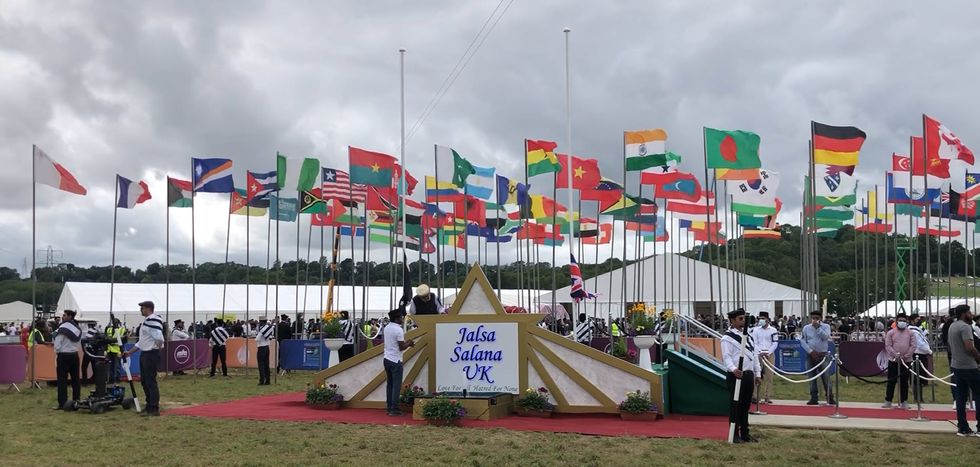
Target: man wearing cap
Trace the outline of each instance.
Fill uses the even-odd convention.
[[[896,317],[896,327],[887,332],[885,338],[885,352],[889,359],[887,371],[887,379],[885,401],[882,408],[890,408],[892,404],[896,382],[900,382],[900,408],[907,409],[908,388],[910,373],[906,367],[911,367],[916,347],[915,335],[909,328],[907,314],[899,313]]]
[[[338,352],[339,356],[339,361],[343,362],[347,359],[351,358],[354,354],[354,333],[355,329],[353,320],[350,319],[348,311],[342,310],[340,313],[340,324],[342,328],[345,343],[340,348]]]
[[[768,312],[764,311],[758,313],[758,323],[756,327],[752,328],[751,335],[754,342],[758,349],[760,364],[762,359],[766,359],[768,363],[774,367],[774,356],[779,342],[777,329],[773,326],[771,326]],[[761,378],[762,383],[759,392],[759,397],[764,399],[765,403],[772,403],[771,399],[772,395],[773,379],[772,371],[764,367],[760,366],[762,371]]]
[[[164,322],[154,311],[155,307],[153,301],[145,301],[138,304],[144,320],[137,330],[138,340],[135,346],[122,353],[122,358],[127,358],[137,351],[141,353],[139,361],[140,365],[140,381],[146,397],[146,408],[140,415],[147,416],[159,416],[159,389],[157,383],[157,371],[159,367],[161,350],[165,344],[164,329]]]
[[[259,379],[259,385],[270,385],[270,345],[271,341],[275,336],[275,327],[272,323],[268,323],[266,316],[259,317],[259,329],[256,335],[255,343],[257,350],[256,356],[258,365]]]
[[[415,315],[422,315],[439,314],[444,310],[440,299],[435,294],[431,293],[427,284],[420,284],[416,290],[416,295],[412,298],[409,309],[409,313]]]
[[[831,360],[826,358],[829,351],[829,346],[831,342],[831,330],[829,325],[822,322],[822,314],[820,310],[815,310],[810,313],[811,323],[804,326],[800,338],[800,342],[803,350],[807,355],[807,363],[808,377],[812,378],[822,372],[819,378],[827,396],[828,404],[834,405],[835,403],[830,381],[829,371],[824,371],[825,368],[831,365]],[[816,379],[809,382],[810,398],[806,405],[818,405],[819,394]]]
[[[72,395],[72,401],[79,401],[81,389],[79,375],[79,353],[81,349],[81,337],[82,333],[75,320],[76,311],[66,309],[63,313],[62,321],[54,333],[54,349],[56,353],[57,397],[58,406],[54,409],[58,410],[62,409],[67,401],[67,379],[71,377]]]
[[[746,314],[744,309],[739,308],[727,314],[732,325],[722,337],[721,342],[724,363],[728,370],[727,381],[728,389],[731,396],[731,416],[735,426],[734,442],[756,442],[755,438],[751,437],[749,433],[748,416],[754,385],[760,383],[759,377],[761,370],[757,350],[751,337],[742,333],[745,326]],[[735,387],[738,380],[742,380],[738,395],[738,402],[735,401]]]
[[[210,373],[209,377],[214,377],[216,373],[216,368],[218,360],[220,359],[222,372],[223,376],[228,377],[226,361],[227,357],[226,341],[230,336],[227,330],[225,329],[223,320],[219,318],[215,318],[209,341],[212,347],[212,359]]]
[[[980,436],[970,428],[966,418],[967,408],[966,401],[969,393],[973,392],[975,401],[980,393],[980,352],[977,348],[974,341],[974,333],[971,323],[973,317],[969,305],[959,305],[954,310],[955,321],[948,327],[948,335],[949,351],[951,355],[951,366],[954,381],[958,386],[955,402],[957,417],[957,436]],[[980,433],[980,411],[975,410],[977,424],[976,428]]]

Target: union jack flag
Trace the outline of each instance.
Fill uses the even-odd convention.
[[[571,256],[570,270],[571,284],[570,294],[573,300],[577,303],[582,300],[587,299],[593,299],[597,296],[585,289],[580,268],[572,254]]]

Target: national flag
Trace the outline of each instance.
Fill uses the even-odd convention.
[[[33,148],[33,163],[34,167],[33,172],[34,182],[39,183],[72,193],[82,195],[86,195],[87,191],[66,168],[52,159],[41,149],[35,145]]]
[[[667,166],[667,153],[666,146],[667,132],[661,129],[630,131],[624,132],[626,171],[637,171],[652,167]]]
[[[737,219],[737,224],[742,227],[764,227],[768,221],[769,216],[752,215],[742,214],[738,214]]]
[[[893,225],[883,221],[881,219],[877,219],[873,221],[866,223],[855,228],[855,231],[869,233],[882,234],[886,234],[891,233],[893,229]]]
[[[396,210],[398,207],[395,200],[389,198],[389,193],[381,193],[387,190],[382,190],[377,187],[369,186],[368,189],[366,199],[366,209],[372,211],[379,211],[388,212]]]
[[[828,206],[826,207],[821,207],[813,213],[813,218],[820,219],[842,221],[851,220],[854,216],[854,211],[848,207],[834,206]]]
[[[715,174],[715,178],[718,180],[755,180],[760,178],[759,170],[757,167],[752,169],[716,169]]]
[[[250,203],[247,198],[248,193],[246,189],[237,188],[231,194],[231,206],[230,213],[236,215],[243,215],[256,217],[263,216],[267,213],[270,204],[268,199],[255,199]]]
[[[396,159],[389,155],[377,152],[369,151],[349,146],[349,155],[350,177],[351,181],[356,184],[361,184],[378,187],[382,187],[391,188],[395,175]]]
[[[743,234],[743,238],[750,239],[763,239],[782,240],[782,234],[781,230],[776,230],[757,228],[749,228],[744,230]]]
[[[589,237],[585,237],[581,240],[583,244],[592,245],[608,244],[611,241],[613,232],[613,224],[609,223],[601,223],[599,226],[599,231],[597,236]]]
[[[564,211],[565,207],[561,205],[554,200],[544,195],[529,195],[530,201],[529,205],[525,209],[525,217],[533,219],[553,218],[560,211]]]
[[[278,171],[274,171],[261,173],[257,172],[247,171],[246,178],[246,198],[249,203],[254,199],[259,198],[264,198],[271,193],[279,189],[278,184]]]
[[[462,199],[463,194],[458,187],[450,182],[440,181],[431,176],[425,176],[426,198],[426,202],[449,202]]]
[[[320,175],[320,163],[318,159],[314,158],[293,158],[277,153],[277,180],[280,189],[295,190],[299,192],[311,190],[316,184],[317,179]]]
[[[368,189],[366,185],[360,184],[351,184],[349,173],[337,169],[324,167],[322,170],[322,195],[324,199],[336,199],[345,201],[361,203],[365,202]]]
[[[365,228],[358,226],[343,225],[339,227],[339,235],[343,236],[354,237],[359,237],[363,238],[365,234]]]
[[[867,210],[868,218],[876,221],[891,222],[893,219],[893,215],[887,212],[887,201],[885,212],[880,212],[878,208],[877,191],[873,190],[868,192],[867,197]]]
[[[824,169],[824,173],[818,173],[815,180],[814,203],[822,205],[852,205],[856,203],[857,178],[843,170],[838,166],[829,166],[821,165]],[[809,182],[806,182],[805,191],[809,192]]]
[[[737,169],[749,169],[758,168],[762,165],[759,156],[760,137],[753,133],[739,130],[733,131],[720,130],[705,127],[704,132],[705,148],[708,168]]]
[[[649,172],[641,172],[641,184],[648,185],[652,185],[655,189],[655,193],[654,198],[672,199],[679,200],[694,201],[700,198],[702,188],[697,178],[692,174],[674,170],[665,173]]]
[[[828,125],[812,121],[812,144],[814,165],[822,165],[844,167],[852,167],[857,165],[860,150],[867,136],[865,132],[855,127],[844,127]]]
[[[963,194],[963,197],[970,200],[975,200],[980,198],[980,173],[971,173],[967,172],[965,176],[965,190]]]
[[[898,186],[898,181],[907,178],[903,176],[895,177],[891,172],[886,172],[886,190],[888,202],[898,205],[903,204],[909,204],[919,206],[924,206],[932,204],[935,200],[939,198],[941,190],[937,187],[926,190]]]
[[[402,167],[396,162],[394,172],[394,178],[391,185],[397,194],[408,196],[412,195],[419,181],[406,169],[404,170],[405,178],[405,188],[404,186],[405,193],[402,193],[402,187],[400,186],[402,173]]]
[[[947,230],[935,228],[918,227],[918,235],[926,235],[938,237],[948,238],[957,237],[960,235],[960,231],[956,230]]]
[[[295,222],[298,216],[299,202],[297,198],[281,198],[274,195],[270,195],[270,218],[278,221],[289,222]]]
[[[892,158],[893,172],[909,172],[911,169],[911,161],[909,156],[902,155],[897,153],[893,153]]]
[[[234,190],[234,184],[231,170],[233,163],[230,159],[218,158],[192,158],[192,183],[194,192],[229,193]]]
[[[760,179],[739,182],[733,181],[727,181],[727,192],[731,198],[731,210],[742,214],[765,215],[775,214],[775,196],[779,183],[778,173],[766,170],[760,170]]]
[[[120,208],[133,209],[136,205],[152,199],[146,182],[141,180],[137,184],[128,179],[117,174],[117,194],[116,207]]]
[[[454,216],[467,221],[476,223],[480,226],[486,226],[486,202],[471,196],[467,196],[462,200],[454,201]]]
[[[571,284],[570,294],[572,299],[577,303],[582,300],[587,299],[592,299],[596,298],[596,295],[587,291],[584,286],[581,270],[574,257],[574,255],[570,255],[571,261],[569,265],[569,269]]]
[[[974,155],[970,149],[954,134],[940,122],[926,115],[923,115],[924,127],[924,135],[927,145],[926,150],[927,158],[930,159],[936,158],[946,160],[958,159],[965,162],[970,165],[974,165]]]
[[[190,181],[182,180],[167,176],[168,207],[176,207],[183,208],[192,206],[192,185]]]
[[[494,193],[494,188],[496,183],[495,176],[495,168],[491,167],[487,168],[477,166],[470,164],[474,172],[465,178],[464,193],[485,200],[490,200]]]
[[[502,205],[512,205],[525,206],[529,201],[528,194],[529,186],[525,184],[514,181],[498,174],[496,177],[496,203]]]
[[[555,142],[540,140],[525,140],[526,152],[526,160],[528,177],[536,176],[541,174],[558,172],[561,166],[554,152],[557,146]]]
[[[437,161],[449,162],[452,164],[449,168],[452,175],[451,180],[453,185],[461,189],[465,187],[466,179],[475,172],[472,164],[455,150],[451,148],[437,145],[436,148],[436,155]]]
[[[912,136],[910,143],[912,147],[911,166],[912,174],[918,176],[928,175],[940,179],[946,179],[950,178],[950,160],[941,158],[934,154],[926,158],[923,138]]]
[[[593,188],[601,182],[602,178],[596,159],[587,159],[571,156],[571,174],[572,184],[571,188],[581,190],[585,189],[588,190]],[[568,183],[569,174],[568,163],[569,156],[562,154],[556,154],[560,165],[560,169],[556,179],[556,188],[569,188]]]
[[[603,177],[599,183],[593,188],[580,190],[580,197],[582,201],[599,201],[599,211],[605,210],[613,204],[620,200],[624,192],[623,186],[617,182],[607,178]]]
[[[580,218],[578,222],[573,222],[572,227],[572,235],[577,238],[595,237],[599,235],[599,224],[595,219],[587,218]]]
[[[690,202],[669,200],[665,210],[672,212],[675,219],[684,219],[694,221],[707,222],[710,213],[710,217],[717,217],[715,213],[715,201],[713,192],[708,191],[703,191],[700,199],[695,202]]]
[[[924,209],[921,205],[903,204],[894,204],[894,210],[896,215],[906,215],[914,217],[924,217]]]
[[[301,192],[300,203],[300,213],[309,214],[315,213],[324,214],[327,212],[326,205],[322,197],[320,188],[314,188]]]

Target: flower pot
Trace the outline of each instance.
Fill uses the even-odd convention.
[[[655,336],[643,335],[638,335],[633,338],[634,345],[638,348],[639,360],[638,365],[639,367],[648,371],[652,371],[652,363],[649,349],[655,345],[657,340]]]
[[[347,342],[342,338],[326,338],[322,339],[325,346],[329,350],[327,368],[333,367],[340,362],[339,357],[339,349]]]
[[[318,403],[307,403],[307,406],[313,409],[320,410],[337,410],[341,409],[342,405],[342,401],[336,401],[338,402]]]
[[[655,421],[659,413],[651,411],[646,412],[637,413],[627,412],[620,412],[620,416],[622,420],[627,421]]]
[[[515,412],[518,416],[525,417],[550,418],[552,414],[552,410],[542,410],[530,408],[516,407]]]
[[[458,426],[458,419],[453,419],[449,420],[443,419],[426,419],[427,424],[431,426],[439,426],[443,427],[448,426]]]
[[[409,414],[413,413],[413,407],[414,407],[413,403],[399,403],[399,410],[403,412],[404,413]]]

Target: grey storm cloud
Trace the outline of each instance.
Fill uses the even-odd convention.
[[[240,185],[246,170],[272,170],[275,153],[319,157],[325,166],[346,167],[347,145],[398,154],[399,144],[398,48],[406,48],[406,126],[410,128],[494,8],[508,10],[437,107],[407,142],[406,165],[417,177],[432,173],[432,144],[450,145],[475,162],[516,177],[522,172],[523,138],[550,139],[566,152],[564,26],[571,27],[572,153],[598,159],[605,176],[622,179],[622,131],[661,127],[669,132],[668,148],[684,156],[683,169],[703,175],[701,127],[751,130],[761,135],[763,166],[782,174],[783,222],[793,223],[800,210],[810,120],[861,127],[869,134],[857,172],[864,189],[881,182],[892,152],[908,152],[908,136],[920,133],[922,112],[938,117],[967,143],[980,147],[980,123],[970,117],[979,93],[974,83],[980,67],[974,53],[980,9],[972,1],[922,2],[647,1],[305,2],[66,2],[0,0],[0,185],[1,265],[19,267],[31,254],[31,144],[36,144],[72,171],[90,191],[85,198],[37,186],[38,244],[65,251],[65,260],[79,265],[108,264],[110,257],[114,174],[147,181],[155,198],[133,210],[118,212],[118,263],[138,267],[165,259],[165,176],[188,178],[191,156],[231,157]],[[198,262],[223,260],[227,200],[219,195],[201,195],[196,220]],[[172,262],[189,262],[190,210],[171,209]],[[244,261],[244,218],[235,218],[231,259]],[[252,221],[252,251],[264,250],[266,224]],[[283,248],[295,249],[295,224],[283,225]],[[532,179],[535,191],[551,193],[550,182]]]

